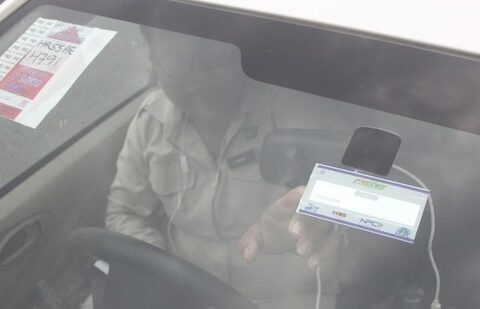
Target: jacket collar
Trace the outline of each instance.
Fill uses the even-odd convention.
[[[163,129],[164,137],[172,144],[183,153],[210,169],[215,169],[217,165],[196,129],[190,124],[189,124],[184,111],[171,102],[161,89],[157,89],[149,98],[149,102],[144,106],[151,115],[163,124]],[[242,106],[239,110],[234,120],[226,133],[225,144],[222,148],[222,152],[227,149],[230,143],[240,130],[244,127],[247,122],[251,125],[250,119],[259,117],[250,117],[275,99],[275,92],[272,86],[255,81],[249,80],[246,85],[245,92],[241,102]],[[262,121],[255,121],[257,126],[262,126]]]

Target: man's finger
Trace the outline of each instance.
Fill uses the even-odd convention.
[[[288,228],[290,233],[297,239],[301,238],[305,233],[305,228],[302,220],[300,220],[298,215],[295,215],[290,222],[289,226]]]
[[[328,233],[331,228],[332,224],[321,220],[304,215],[295,214],[291,220],[289,226],[289,232],[298,240],[303,237],[307,237],[314,241],[323,237]]]
[[[302,238],[297,242],[296,247],[296,251],[298,255],[305,258],[309,256],[314,247],[314,244],[310,239],[306,238]]]
[[[245,263],[250,263],[254,261],[257,255],[262,243],[261,234],[259,230],[258,224],[254,224],[253,226],[248,229],[242,237],[239,244],[240,250]]]
[[[254,241],[247,243],[243,250],[242,255],[245,263],[249,263],[253,262],[256,258],[258,251],[258,243]]]
[[[270,216],[275,220],[279,221],[283,220],[288,219],[293,215],[303,194],[305,187],[303,186],[299,186],[289,191],[284,195],[278,199],[275,203],[271,205]]]
[[[313,251],[308,259],[308,265],[311,269],[315,269],[319,266],[321,266],[322,262],[336,255],[337,250],[341,239],[338,233],[332,231],[322,244]]]

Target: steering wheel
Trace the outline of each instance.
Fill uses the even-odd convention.
[[[216,277],[197,267],[174,256],[166,251],[128,236],[99,228],[87,227],[75,229],[68,238],[67,245],[71,253],[86,253],[91,254],[109,263],[110,266],[101,307],[111,309],[129,308],[200,309],[258,309],[254,304],[231,287]]]

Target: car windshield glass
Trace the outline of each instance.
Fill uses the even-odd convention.
[[[113,4],[60,2],[53,5],[28,4],[3,23],[0,44],[0,206],[0,299],[10,307],[50,308],[53,295],[60,303],[85,308],[158,308],[373,308],[460,308],[475,308],[480,302],[475,292],[480,286],[477,231],[480,170],[476,169],[480,151],[480,63],[476,60],[401,43],[315,27],[167,1]],[[102,229],[80,229],[91,225]]]

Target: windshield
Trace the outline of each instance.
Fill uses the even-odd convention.
[[[0,159],[0,274],[0,296],[10,308],[51,308],[51,299],[74,308],[258,308],[441,308],[472,308],[480,304],[475,292],[479,285],[477,231],[478,173],[476,163],[480,152],[479,103],[480,64],[475,60],[328,30],[170,2],[115,5],[65,3],[49,6],[27,5],[3,24],[0,91]],[[66,236],[84,226],[97,226],[112,233],[82,238],[89,246]],[[13,63],[8,54],[22,49],[22,38],[37,40],[26,47],[25,53]],[[126,235],[142,242],[135,242],[117,235]]]

